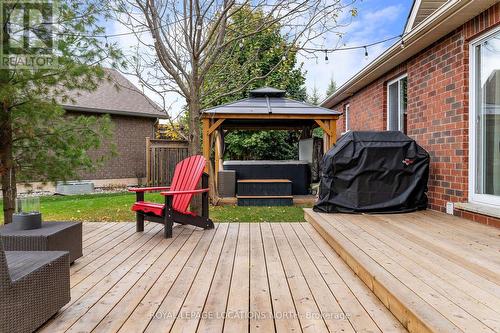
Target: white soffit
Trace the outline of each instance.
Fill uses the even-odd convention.
[[[416,26],[423,22],[426,18],[433,14],[434,12],[448,1],[446,0],[415,0],[405,27],[405,33],[407,33],[411,30]]]

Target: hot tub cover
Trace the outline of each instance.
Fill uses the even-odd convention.
[[[341,137],[336,144],[324,155],[321,166],[322,170],[318,202],[314,205],[314,210],[320,212],[342,212],[346,213],[367,212],[392,213],[413,211],[427,208],[427,185],[429,170],[429,154],[412,139],[399,131],[367,132],[350,131]]]
[[[310,181],[311,177],[309,164],[307,161],[291,160],[280,160],[276,161],[260,160],[247,160],[243,161],[226,161],[222,164],[225,170],[232,170],[236,171],[236,180],[253,179],[287,179],[292,181],[292,195],[307,195],[309,192]]]

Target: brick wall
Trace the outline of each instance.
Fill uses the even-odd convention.
[[[500,228],[500,218],[498,218],[477,213],[458,209],[455,209],[454,214],[456,216],[457,216],[471,220],[475,222],[492,226],[499,228]]]
[[[106,161],[104,165],[93,172],[80,172],[80,179],[113,179],[128,178],[145,177],[145,137],[152,137],[155,118],[147,118],[111,115],[111,119],[114,127],[114,132],[113,136],[109,142],[104,144],[100,149],[90,152],[90,155],[95,158],[99,158],[110,154],[110,144],[113,142],[116,148],[117,155]]]
[[[385,111],[387,102],[386,87],[387,82],[405,73],[406,71],[406,64],[403,64],[395,68],[371,84],[359,91],[350,98],[335,106],[333,109],[343,112],[346,104],[350,104],[350,130],[385,130],[387,120]],[[338,136],[345,131],[345,119],[341,115],[337,125],[337,134]]]
[[[467,200],[468,178],[468,112],[467,101],[468,81],[466,77],[467,47],[461,29],[410,60],[408,64],[408,135],[417,140],[431,154],[431,168],[429,184],[430,209],[443,210],[447,201],[457,202]]]
[[[408,135],[417,140],[431,155],[431,169],[429,183],[429,204],[431,209],[445,211],[446,201],[463,202],[468,200],[468,98],[469,84],[468,80],[469,70],[468,44],[475,37],[500,24],[500,4],[496,4],[464,25],[411,58],[405,63],[394,69],[333,108],[342,112],[344,104],[350,103],[351,130],[384,130],[386,126],[386,83],[406,71],[408,78]],[[339,120],[338,133],[344,131],[344,120],[342,116]],[[472,218],[481,222],[481,218]]]

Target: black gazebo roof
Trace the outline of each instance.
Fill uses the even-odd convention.
[[[314,116],[323,115],[339,115],[342,113],[325,108],[299,101],[291,99],[285,97],[285,91],[269,87],[265,87],[250,91],[249,97],[244,99],[207,109],[202,112],[209,116],[217,114],[250,115],[308,115]]]
[[[204,110],[201,115],[203,127],[203,154],[207,161],[210,160],[211,152],[212,138],[215,138],[216,145],[215,154],[215,170],[219,170],[222,151],[220,138],[225,130],[274,130],[278,129],[287,130],[303,130],[302,134],[312,136],[312,129],[318,126],[323,129],[323,141],[325,152],[336,142],[336,122],[342,113],[325,108],[294,100],[285,97],[285,91],[274,88],[266,87],[250,91],[249,97],[245,99]]]

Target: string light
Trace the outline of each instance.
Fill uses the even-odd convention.
[[[325,52],[325,62],[328,63],[329,62],[328,53],[332,52],[352,50],[361,49],[365,49],[365,58],[368,58],[368,47],[384,43],[399,38],[400,40],[400,46],[402,50],[406,46],[403,39],[404,35],[403,34],[391,37],[368,44],[349,47],[331,48],[311,48],[303,47],[298,49],[311,53],[320,52]],[[62,35],[78,37],[97,38],[105,38],[106,42],[105,46],[109,48],[108,38],[128,36],[129,35],[136,35],[139,33],[150,32],[150,29],[144,29],[144,30],[121,33],[114,34],[100,35],[81,34],[67,33],[55,32],[56,35]],[[182,19],[166,24],[152,30],[157,30],[167,26],[182,22],[185,19]],[[202,24],[197,24],[195,30],[202,30]],[[240,49],[244,46],[242,41],[239,44]],[[280,48],[279,44],[275,48]],[[156,37],[153,33],[153,38]]]
[[[111,38],[116,37],[120,37],[132,35],[136,35],[141,33],[145,33],[158,30],[164,28],[180,23],[186,19],[183,18],[164,24],[152,29],[146,28],[135,31],[119,33],[102,35],[96,34],[86,34],[66,32],[54,32],[55,35],[60,36],[82,37],[91,38],[104,38],[109,37]],[[202,27],[201,25],[197,25],[196,29],[200,30]],[[51,24],[53,23],[48,23]]]
[[[353,46],[349,47],[331,48],[309,48],[305,47],[300,49],[311,53],[318,52],[323,52],[327,53],[334,52],[351,50],[362,49],[366,49],[371,46],[373,46],[387,42],[398,38],[402,40],[403,36],[404,35],[399,35],[381,40],[364,45]]]

